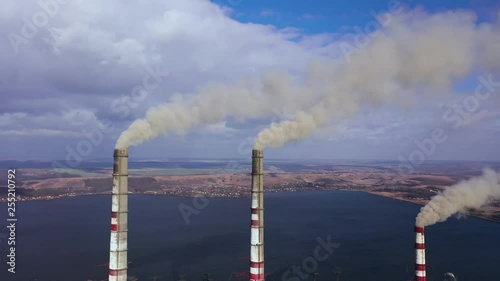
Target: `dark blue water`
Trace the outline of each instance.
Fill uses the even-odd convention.
[[[317,264],[318,280],[334,280],[334,268],[340,267],[343,274],[340,280],[353,281],[409,281],[413,274],[414,240],[413,225],[419,206],[386,198],[355,192],[307,192],[266,194],[265,239],[266,266],[267,280],[305,280],[303,273],[282,275],[296,265],[302,271]],[[210,199],[208,206],[190,217],[190,223],[186,224],[179,210],[179,204],[194,205],[191,198],[148,196],[130,196],[129,231],[129,258],[132,262],[129,273],[147,281],[149,276],[162,276],[162,280],[173,280],[177,274],[184,273],[189,280],[200,280],[204,273],[210,272],[215,280],[229,280],[232,271],[248,272],[250,199]],[[88,196],[48,201],[18,202],[17,251],[17,274],[6,274],[7,245],[3,238],[0,244],[2,267],[0,273],[0,280],[79,281],[90,279],[100,280],[107,277],[107,267],[95,266],[107,262],[109,256],[110,196]],[[462,220],[452,220],[427,228],[427,254],[430,280],[442,281],[445,272],[453,272],[462,280],[500,281],[500,224],[472,218]],[[318,243],[317,239],[329,240],[340,245],[323,261],[311,261]],[[3,210],[1,219],[5,222],[6,204],[1,204]],[[322,257],[328,252],[320,250]],[[245,280],[232,276],[232,280]]]

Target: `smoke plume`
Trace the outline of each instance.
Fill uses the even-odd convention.
[[[243,79],[232,84],[226,84],[213,82],[199,88],[195,94],[186,97],[177,94],[175,100],[149,109],[144,119],[139,119],[133,122],[126,131],[122,132],[116,144],[117,148],[126,147],[139,144],[145,141],[169,132],[181,135],[186,134],[190,129],[205,125],[219,122],[230,117],[241,121],[249,119],[261,119],[271,117],[276,110],[276,104],[285,107],[293,112],[312,106],[318,99],[319,93],[306,92],[304,88],[298,86],[297,78],[287,73],[274,71],[264,74],[259,79],[251,78]],[[314,73],[321,63],[311,63],[307,71]]]
[[[445,93],[451,91],[454,82],[471,74],[475,71],[496,71],[500,69],[500,61],[488,61],[486,57],[496,57],[498,52],[491,49],[491,45],[500,46],[500,38],[499,25],[477,25],[475,15],[465,12],[455,12],[433,15],[427,15],[415,10],[412,14],[395,17],[387,28],[375,34],[368,36],[363,47],[348,49],[349,45],[343,45],[349,56],[335,67],[326,71],[329,79],[324,80],[321,88],[325,91],[324,98],[308,110],[297,113],[296,117],[293,121],[288,120],[273,124],[258,134],[255,147],[280,147],[290,141],[306,138],[320,128],[330,123],[336,124],[356,115],[361,108],[393,103],[397,105],[404,101],[410,101],[422,93]]]
[[[425,227],[436,223],[445,221],[454,214],[464,212],[472,208],[479,208],[487,204],[490,199],[500,198],[500,174],[490,169],[485,169],[483,175],[464,181],[458,183],[445,189],[442,193],[435,196],[429,201],[427,205],[422,208],[416,219],[416,226]]]
[[[274,112],[283,108],[297,113],[295,119],[273,124],[258,135],[256,146],[262,148],[269,146],[280,146],[290,141],[305,138],[330,122],[340,122],[357,114],[360,108],[405,100],[430,89],[446,92],[455,81],[477,70],[500,69],[500,60],[491,59],[499,56],[497,47],[500,43],[500,32],[497,24],[477,24],[475,14],[465,11],[449,12],[431,15],[419,10],[392,16],[391,21],[383,28],[369,34],[357,34],[353,40],[332,43],[328,47],[339,54],[339,60],[332,58],[313,62],[299,77],[286,73],[268,73],[257,79],[244,79],[233,84],[211,83],[198,89],[194,95],[173,100],[150,109],[144,119],[136,120],[118,139],[116,147],[120,148],[138,144],[166,133],[184,134],[196,127],[219,122],[227,118],[240,120],[269,118]]]

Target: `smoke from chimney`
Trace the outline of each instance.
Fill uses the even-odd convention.
[[[286,108],[291,112],[298,112],[295,120],[277,123],[259,134],[256,148],[282,145],[289,141],[305,138],[329,122],[340,122],[357,114],[361,107],[411,100],[416,93],[425,92],[431,88],[435,91],[446,92],[456,79],[462,78],[476,70],[500,70],[497,48],[491,47],[500,45],[500,29],[498,23],[477,23],[475,14],[464,11],[455,11],[430,15],[419,9],[398,15],[393,15],[389,24],[383,29],[366,36],[361,40],[356,35],[354,41],[360,44],[347,45],[342,41],[329,46],[340,56],[339,63],[323,58],[311,63],[301,75],[274,72],[265,74],[259,79],[243,79],[233,84],[211,83],[199,88],[194,95],[184,96],[178,95],[171,101],[150,109],[144,119],[135,120],[119,137],[115,148],[123,148],[138,144],[166,133],[184,134],[193,128],[222,121],[227,118],[239,120],[270,118],[277,109]]]
[[[194,128],[216,123],[230,117],[241,121],[249,119],[263,119],[271,117],[275,113],[277,105],[284,107],[293,112],[310,107],[318,100],[319,92],[308,92],[307,88],[299,86],[296,78],[289,74],[275,71],[263,74],[259,79],[249,77],[231,84],[217,83],[213,82],[199,88],[196,94],[185,97],[178,95],[170,102],[149,109],[144,119],[139,119],[133,122],[126,131],[122,132],[116,144],[116,148],[122,148],[137,145],[166,133],[174,133],[182,136]],[[315,73],[322,63],[314,62],[309,65],[307,71]]]
[[[442,193],[435,196],[422,208],[416,219],[416,225],[420,227],[424,227],[432,225],[438,222],[443,222],[456,213],[465,212],[472,208],[479,208],[487,204],[490,199],[500,198],[500,174],[490,169],[485,169],[483,175],[464,181],[458,183],[445,189]]]
[[[451,87],[457,79],[465,77],[478,69],[485,70],[500,69],[500,61],[488,63],[483,54],[490,44],[500,44],[499,24],[495,24],[496,29],[480,27],[474,23],[475,18],[472,14],[464,12],[454,12],[429,16],[418,10],[413,13],[394,18],[390,25],[357,53],[353,53],[349,59],[326,71],[329,79],[325,80],[321,87],[325,92],[325,97],[309,109],[297,113],[295,119],[272,124],[258,134],[255,148],[280,147],[290,141],[303,139],[311,135],[318,129],[330,123],[337,124],[355,116],[361,108],[392,104],[398,105],[402,103],[411,101],[419,94],[445,93],[451,91]],[[491,49],[488,54],[496,56]]]

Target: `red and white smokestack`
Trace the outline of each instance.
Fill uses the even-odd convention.
[[[416,238],[415,248],[416,252],[415,273],[415,281],[426,281],[426,269],[425,248],[425,244],[424,229],[425,228],[416,226],[415,228]]]
[[[114,156],[113,177],[112,200],[111,227],[110,250],[109,273],[109,281],[127,281],[127,257],[128,211],[128,148],[122,149],[114,149]]]
[[[263,180],[263,150],[255,149],[252,152],[252,186],[251,195],[252,199],[251,208],[251,238],[250,261],[250,281],[259,281],[264,280],[264,223]]]

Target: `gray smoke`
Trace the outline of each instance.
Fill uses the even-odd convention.
[[[500,60],[491,59],[498,57],[498,48],[492,46],[500,45],[500,32],[497,24],[477,24],[475,15],[466,11],[450,12],[430,15],[418,10],[396,16],[392,15],[391,23],[384,29],[365,37],[362,46],[342,43],[336,45],[349,59],[340,58],[339,62],[324,60],[311,63],[300,77],[285,73],[268,73],[257,79],[245,79],[230,85],[211,83],[202,87],[192,96],[162,104],[149,110],[144,119],[136,120],[118,139],[116,147],[120,148],[138,144],[166,133],[184,134],[194,128],[219,122],[227,118],[240,120],[269,118],[275,112],[283,108],[297,113],[294,120],[273,124],[258,135],[256,146],[262,148],[269,146],[281,146],[289,141],[305,138],[330,122],[340,122],[357,114],[360,108],[404,100],[428,89],[446,90],[457,80],[478,69],[500,69]]]
[[[287,73],[279,72],[269,72],[258,78],[243,79],[233,84],[211,83],[199,88],[196,94],[187,98],[177,95],[177,99],[149,109],[144,119],[139,119],[133,122],[126,131],[122,132],[116,144],[117,148],[138,144],[166,133],[174,133],[180,135],[186,134],[190,129],[219,122],[227,118],[231,117],[241,121],[249,119],[262,119],[271,117],[276,110],[277,103],[293,112],[312,106],[318,99],[318,93],[307,93],[305,89],[298,86],[297,78]],[[310,63],[308,71],[313,72],[319,67],[320,63]]]
[[[498,23],[477,25],[475,15],[465,12],[452,12],[434,15],[426,15],[417,11],[415,12],[394,18],[388,27],[371,38],[364,47],[353,53],[348,59],[318,75],[323,76],[328,75],[328,79],[324,79],[321,87],[325,92],[325,98],[309,109],[298,113],[295,119],[273,124],[258,134],[256,147],[263,148],[267,146],[278,147],[290,141],[306,138],[320,128],[330,123],[336,124],[356,115],[361,108],[370,107],[391,103],[399,104],[403,101],[412,101],[418,94],[443,93],[449,92],[454,82],[478,70],[485,71],[493,71],[500,70],[500,60],[489,60],[485,57],[495,58],[499,56],[500,49],[493,50],[491,46],[500,46],[500,35]]]
[[[500,198],[500,174],[490,169],[485,169],[483,175],[464,181],[458,183],[445,189],[442,193],[435,196],[429,201],[427,205],[422,208],[416,219],[416,226],[425,227],[439,222],[443,222],[456,213],[461,213],[473,208],[479,208],[487,204],[492,199],[496,199]]]

